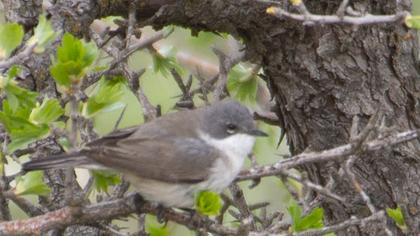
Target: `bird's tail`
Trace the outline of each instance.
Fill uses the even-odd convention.
[[[39,170],[66,168],[74,167],[92,165],[91,161],[85,156],[82,153],[76,152],[74,153],[68,153],[50,156],[46,158],[34,160],[27,162],[22,165],[22,170],[26,172],[28,171]]]

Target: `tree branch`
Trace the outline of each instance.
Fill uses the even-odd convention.
[[[169,209],[162,209],[142,200],[136,193],[123,198],[82,207],[65,207],[42,215],[27,219],[4,222],[0,223],[0,235],[10,235],[8,236],[31,234],[38,232],[42,232],[57,228],[62,228],[76,224],[85,224],[96,223],[99,221],[113,219],[135,213],[161,214],[164,218],[186,226],[191,228],[194,225],[202,227],[212,233],[223,235],[235,235],[237,230],[223,226],[205,217],[191,217],[190,214],[176,211]]]
[[[305,164],[317,162],[336,161],[347,159],[352,154],[356,152],[364,152],[377,150],[384,147],[398,144],[418,138],[420,133],[420,129],[415,130],[409,130],[385,137],[375,139],[366,143],[358,148],[359,145],[356,145],[352,143],[319,152],[312,152],[302,153],[285,160],[280,161],[274,164],[250,169],[242,172],[236,179],[236,181],[240,181],[253,179],[261,177],[277,175],[281,174],[284,170]]]

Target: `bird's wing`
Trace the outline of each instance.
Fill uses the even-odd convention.
[[[215,148],[206,144],[203,140],[198,139],[178,137],[174,139],[165,138],[156,140],[146,139],[142,137],[139,139],[129,137],[121,142],[115,142],[114,145],[99,146],[99,148],[94,148],[90,150],[87,156],[100,164],[120,171],[127,174],[154,180],[178,183],[196,183],[207,179],[216,158],[220,156],[219,151]]]

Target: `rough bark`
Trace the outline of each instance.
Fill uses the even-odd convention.
[[[386,115],[385,125],[401,129],[418,127],[418,80],[417,59],[418,47],[415,34],[401,25],[384,25],[355,28],[338,26],[297,27],[275,37],[282,45],[271,47],[270,55],[265,55],[263,59],[266,71],[283,120],[283,126],[286,130],[292,153],[300,152],[307,149],[320,150],[348,142],[351,125],[353,116],[359,116],[366,122],[378,109],[382,109]],[[420,150],[417,142],[395,148],[361,155],[354,167],[357,177],[377,208],[395,207],[399,205],[403,207],[407,223],[413,232],[420,232],[419,197],[419,164],[416,154]],[[335,181],[334,190],[361,208],[352,207],[326,202],[322,203],[328,214],[328,221],[332,223],[343,220],[353,215],[366,215],[369,211],[360,199],[348,188],[349,183],[338,174],[339,163],[330,163],[326,165],[306,166],[312,180],[326,185],[331,176]],[[398,6],[390,2],[380,5],[371,0],[368,6],[365,2],[366,11],[376,14],[391,14],[397,9],[407,9],[407,3],[403,2]],[[380,229],[372,225],[350,229],[342,235],[382,235]],[[309,2],[311,11],[324,14],[336,9],[337,5],[332,4],[328,7],[319,2]]]
[[[289,20],[279,20],[265,13],[266,5],[253,0],[159,1],[149,1],[140,3],[137,14],[143,24],[150,24],[157,28],[170,24],[176,24],[189,27],[196,31],[204,30],[226,32],[243,39],[247,46],[247,59],[262,64],[273,96],[277,104],[277,113],[281,119],[280,126],[286,130],[291,152],[295,154],[307,150],[320,150],[333,147],[348,142],[353,116],[360,116],[363,126],[378,109],[382,109],[386,115],[385,124],[401,130],[420,127],[418,52],[417,35],[401,24],[354,27],[341,25],[319,26],[304,26],[300,23]],[[354,167],[357,177],[377,208],[401,206],[408,226],[412,233],[420,231],[420,179],[419,142],[412,142],[397,147],[361,155]],[[346,197],[353,207],[322,200],[322,205],[326,211],[328,225],[348,219],[351,215],[366,216],[369,212],[355,192],[351,191],[346,177],[342,177],[338,172],[341,164],[332,162],[324,165],[317,164],[305,166],[312,181],[325,185],[330,179],[334,179],[333,191]],[[71,0],[61,5],[78,6],[77,11],[70,7],[72,14],[65,14],[70,17],[62,23],[64,28],[78,34],[85,34],[83,25],[88,25],[93,19],[110,15],[127,15],[129,0],[105,1]],[[392,14],[399,10],[410,10],[410,0],[389,1],[361,0],[351,2],[354,9],[375,14]],[[307,1],[309,11],[320,14],[333,14],[341,1]],[[337,235],[382,235],[381,229],[374,224],[351,228]],[[395,233],[401,233],[394,227]]]

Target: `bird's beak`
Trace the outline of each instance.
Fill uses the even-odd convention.
[[[268,135],[268,134],[262,131],[257,129],[252,129],[254,130],[250,130],[246,133],[253,136],[267,137]]]

